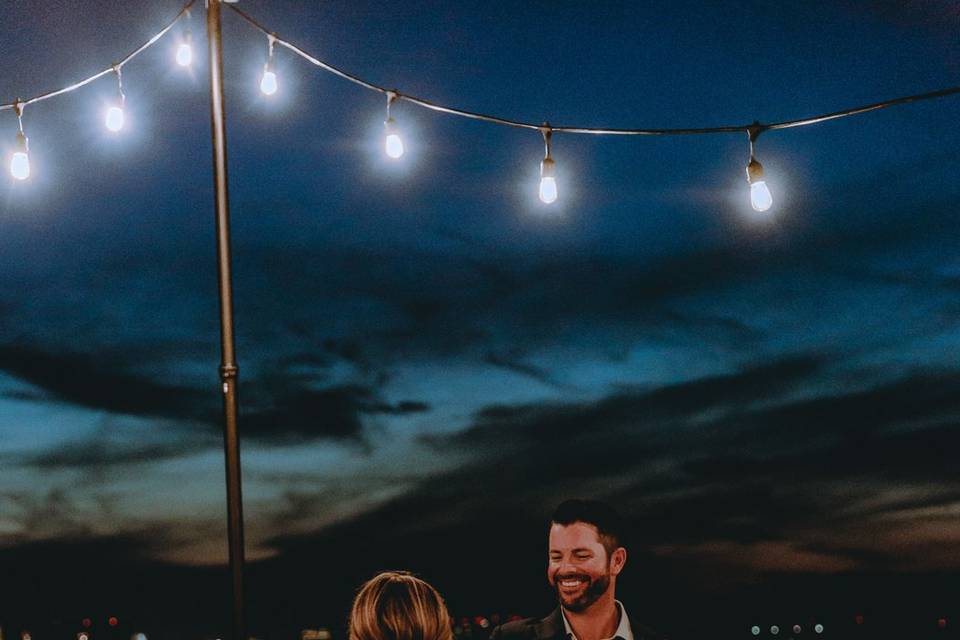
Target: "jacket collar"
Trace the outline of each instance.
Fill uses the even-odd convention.
[[[533,628],[536,640],[567,640],[565,627],[560,607],[557,607],[553,612],[536,624]],[[634,636],[634,640],[655,640],[661,636],[644,625],[639,624],[628,616],[632,632]]]

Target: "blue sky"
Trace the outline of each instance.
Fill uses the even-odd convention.
[[[384,100],[276,50],[280,92],[268,100],[256,91],[267,40],[227,10],[224,16],[225,70],[248,555],[254,560],[283,556],[292,540],[395,513],[413,528],[469,522],[492,503],[540,517],[561,497],[590,494],[617,502],[634,519],[657,522],[643,542],[661,559],[724,567],[736,581],[766,572],[956,569],[960,484],[943,453],[956,446],[959,264],[955,256],[957,98],[924,102],[806,128],[762,134],[756,146],[776,202],[765,216],[750,211],[744,174],[749,149],[743,135],[638,139],[555,136],[562,200],[549,209],[536,201],[540,135],[395,105],[409,152],[396,164],[380,153]],[[202,10],[189,20],[200,60],[187,72],[171,63],[178,29],[123,69],[130,130],[115,136],[102,129],[99,112],[116,90],[109,78],[25,111],[34,175],[28,183],[0,180],[0,546],[137,535],[145,557],[192,565],[226,561],[217,369],[219,354]],[[466,109],[563,126],[700,127],[791,119],[958,84],[957,8],[946,2],[714,3],[314,3],[244,0],[243,9],[306,51],[373,82]],[[123,10],[108,2],[8,3],[0,9],[3,99],[35,95],[93,74],[130,51],[174,16],[180,5],[166,0]],[[0,112],[0,145],[14,144],[16,118]],[[436,506],[444,492],[456,492],[464,512]]]

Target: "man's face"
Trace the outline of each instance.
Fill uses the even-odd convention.
[[[626,553],[622,547],[617,549],[609,559],[606,550],[600,541],[596,527],[582,522],[576,522],[569,525],[552,524],[549,535],[549,556],[547,574],[549,583],[557,592],[559,601],[564,608],[574,612],[584,611],[608,591],[625,563]]]

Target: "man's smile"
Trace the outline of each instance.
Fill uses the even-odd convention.
[[[581,589],[590,583],[589,577],[580,575],[575,575],[573,576],[569,576],[557,577],[556,583],[562,592],[573,592]]]

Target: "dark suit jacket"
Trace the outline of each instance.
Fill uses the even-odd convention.
[[[560,609],[559,607],[543,619],[529,618],[517,621],[509,622],[495,628],[491,634],[490,640],[567,640],[565,629]],[[630,625],[635,640],[667,640],[664,636],[630,618]]]

